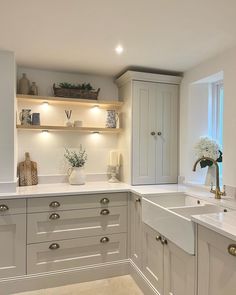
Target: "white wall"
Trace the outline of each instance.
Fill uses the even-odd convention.
[[[15,72],[15,61],[14,52],[0,51],[0,108],[1,112],[0,119],[0,192],[14,191],[16,184],[16,174],[15,155],[16,151],[15,130],[15,83],[16,79]]]
[[[18,162],[24,160],[25,151],[30,152],[32,160],[38,162],[38,172],[40,176],[48,176],[63,175],[67,173],[68,167],[64,158],[64,148],[70,148],[77,149],[81,143],[86,150],[88,155],[88,161],[85,167],[86,173],[91,174],[107,174],[107,168],[109,151],[113,149],[117,149],[118,143],[118,135],[110,134],[98,134],[70,132],[50,132],[47,134],[41,132],[29,131],[18,131]],[[70,82],[74,83],[89,82],[96,88],[101,87],[101,92],[98,99],[107,100],[118,100],[118,91],[112,77],[95,76],[63,73],[50,71],[45,71],[34,69],[30,69],[18,67],[18,79],[22,73],[26,73],[31,82],[34,81],[38,84],[40,91],[40,95],[52,95],[51,90],[53,82]],[[24,102],[18,102],[18,115],[22,108],[29,108],[34,112],[40,112],[41,120],[41,125],[64,125],[66,118],[64,111],[65,109],[72,110],[72,120],[83,120],[83,126],[93,127],[105,127],[106,117],[106,110],[100,109],[72,106],[49,104],[48,108],[44,108],[43,106],[36,103],[32,103],[28,105]]]
[[[42,70],[22,67],[18,66],[17,73],[18,79],[22,77],[22,73],[27,73],[27,76],[30,82],[36,82],[39,88],[39,95],[46,96],[53,96],[53,84],[62,82],[75,83],[80,83],[89,82],[95,89],[99,88],[101,89],[99,95],[98,99],[105,100],[118,100],[118,91],[116,86],[113,80],[113,77],[109,76],[90,75],[75,73],[67,73],[63,72]]]
[[[184,73],[184,78],[181,85],[180,114],[180,175],[182,176],[189,175],[191,168],[185,154],[189,153],[188,146],[188,135],[191,131],[187,121],[189,120],[188,113],[190,103],[189,96],[190,85],[194,82],[222,71],[224,72],[224,91],[225,95],[224,100],[224,138],[223,143],[224,147],[223,154],[223,183],[229,185],[236,186],[236,169],[235,160],[236,138],[235,134],[236,130],[236,57],[236,47],[235,47],[208,61]],[[201,116],[199,113],[199,120],[201,120]]]

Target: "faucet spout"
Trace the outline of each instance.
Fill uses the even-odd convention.
[[[217,161],[209,157],[204,157],[200,158],[194,163],[193,170],[195,173],[198,163],[202,162],[200,161],[205,161],[207,160],[211,161],[214,165],[216,169],[216,186],[214,191],[211,187],[211,192],[215,194],[215,198],[217,199],[221,199],[221,196],[224,195],[225,195],[225,191],[222,192],[220,188],[219,173],[219,166]]]

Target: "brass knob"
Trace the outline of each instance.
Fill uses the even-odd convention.
[[[137,198],[136,197],[135,202],[140,203],[141,203],[141,198]]]
[[[110,211],[108,209],[104,209],[102,210],[101,210],[100,214],[103,215],[109,215]]]
[[[156,241],[161,241],[161,236],[157,235],[159,236],[156,236]]]
[[[150,134],[153,136],[157,135],[156,134],[156,132],[152,131]]]
[[[158,133],[157,131],[157,135],[160,136],[162,135],[162,132],[159,131]]]
[[[110,201],[108,198],[102,198],[100,201],[101,204],[104,205],[108,204]]]
[[[236,244],[232,244],[228,246],[228,253],[233,256],[236,256]]]
[[[56,213],[52,213],[49,217],[50,220],[56,220],[60,218],[60,215]]]
[[[5,212],[9,210],[9,207],[7,205],[3,204],[1,204],[0,207],[0,212]]]
[[[167,245],[168,242],[166,241],[168,240],[163,237],[161,237],[161,241],[162,245]]]
[[[52,243],[49,247],[50,250],[55,250],[60,248],[60,245],[56,243]]]
[[[58,201],[54,201],[50,203],[49,206],[49,207],[53,208],[57,208],[60,207],[60,203]]]
[[[105,243],[109,242],[109,238],[107,237],[103,237],[100,239],[100,243]]]

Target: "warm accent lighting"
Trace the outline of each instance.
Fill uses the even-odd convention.
[[[124,50],[122,46],[120,45],[118,45],[115,49],[115,50],[118,55],[122,54]]]
[[[93,134],[100,134],[100,132],[98,131],[92,131]]]
[[[42,106],[44,110],[47,110],[49,106],[49,103],[46,101],[42,103]]]
[[[43,133],[48,133],[49,131],[50,130],[45,130],[47,129],[40,131]]]

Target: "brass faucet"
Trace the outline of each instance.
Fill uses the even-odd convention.
[[[203,158],[199,158],[195,163],[193,167],[193,171],[195,172],[196,170],[197,164],[201,162],[201,161],[205,161],[208,160],[212,162],[215,166],[216,170],[216,186],[214,191],[213,186],[211,186],[211,188],[210,192],[215,194],[215,199],[221,199],[221,196],[226,196],[225,187],[224,188],[223,193],[220,188],[219,173],[219,166],[216,160],[213,159],[208,157],[201,157]]]

